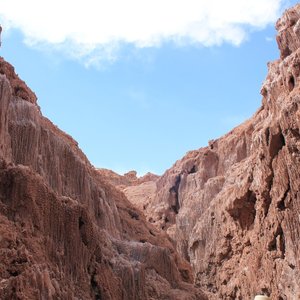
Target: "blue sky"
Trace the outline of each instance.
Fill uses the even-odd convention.
[[[37,28],[39,23],[30,25],[7,12],[0,14],[0,20],[5,24],[1,55],[15,66],[17,72],[28,84],[38,96],[38,102],[44,115],[77,140],[80,147],[95,166],[111,169],[121,173],[134,169],[141,174],[149,171],[161,174],[188,151],[207,145],[208,140],[218,138],[253,114],[259,107],[261,102],[260,87],[267,73],[267,62],[279,58],[275,37],[274,20],[286,5],[291,5],[295,2],[272,1],[277,5],[273,15],[266,19],[262,15],[245,16],[245,21],[232,29],[224,20],[226,29],[219,37],[214,28],[209,28],[200,36],[196,36],[188,30],[183,34],[176,34],[175,29],[168,35],[167,29],[163,28],[161,32],[151,32],[150,37],[146,38],[148,25],[141,29],[141,36],[134,36],[129,29],[127,35],[122,31],[114,41],[102,42],[106,36],[80,44],[76,42],[79,36],[84,36],[84,30],[73,40],[66,34],[62,43],[54,34],[60,30],[46,34],[33,32],[30,28]],[[68,45],[64,40],[71,41]]]

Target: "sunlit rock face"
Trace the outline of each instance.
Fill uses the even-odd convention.
[[[0,227],[0,299],[6,300],[19,299],[138,299],[208,299],[199,289],[194,287],[190,265],[179,256],[167,235],[146,222],[144,215],[131,204],[123,194],[105,180],[97,170],[93,168],[74,140],[43,117],[37,104],[35,95],[15,73],[14,68],[0,58]],[[130,179],[135,174],[129,174]]]
[[[300,299],[300,249],[299,245],[300,231],[300,130],[300,4],[284,13],[283,17],[275,24],[278,31],[277,39],[280,52],[280,59],[268,64],[269,71],[261,90],[263,98],[261,107],[254,116],[218,140],[210,141],[208,147],[189,152],[162,176],[155,182],[154,195],[145,209],[148,220],[157,227],[165,230],[176,243],[178,252],[191,263],[194,271],[196,284],[210,294],[211,299],[251,299],[260,294],[268,296],[272,299]]]
[[[254,116],[218,140],[210,141],[208,147],[189,152],[161,177],[150,174],[138,179],[134,171],[121,176],[110,171],[93,168],[74,140],[41,115],[35,95],[16,74],[12,66],[0,58],[0,293],[0,299],[181,299],[252,299],[258,295],[280,300],[300,298],[300,194],[300,111],[300,4],[286,12],[276,25],[280,59],[268,65],[269,71],[261,90],[262,106]]]

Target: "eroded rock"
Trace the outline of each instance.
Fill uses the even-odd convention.
[[[300,66],[300,4],[286,11],[276,26],[278,33],[277,39],[281,56],[280,60],[268,64],[269,71],[261,91],[263,98],[261,107],[254,116],[219,139],[209,142],[209,146],[190,152],[156,181],[157,192],[148,206],[148,218],[159,228],[164,228],[174,241],[181,256],[189,260],[193,268],[197,285],[210,294],[212,299],[253,299],[256,294],[268,295],[273,299],[300,299],[300,255],[299,240],[300,232],[299,203],[300,167]]]
[[[1,58],[0,66],[0,133],[0,298],[4,300],[17,299],[182,299],[208,299],[199,289],[194,287],[190,265],[180,257],[166,234],[147,223],[143,213],[135,208],[127,199],[124,194],[107,182],[89,162],[74,140],[41,115],[35,96],[25,84],[14,72],[13,67]],[[134,180],[134,174],[128,174],[128,180]]]

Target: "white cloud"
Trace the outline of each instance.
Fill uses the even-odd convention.
[[[37,47],[52,47],[73,57],[83,59],[87,65],[103,59],[115,60],[117,51],[122,43],[126,43],[138,48],[143,47],[156,47],[167,41],[172,41],[180,45],[198,44],[206,46],[219,45],[225,42],[238,45],[247,37],[247,29],[259,29],[275,21],[283,4],[283,0],[146,0],[87,0],[83,1],[75,0],[0,0],[0,20],[5,29],[10,27],[19,29],[24,33],[26,44]]]

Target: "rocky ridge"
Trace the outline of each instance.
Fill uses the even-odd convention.
[[[106,181],[90,163],[72,138],[60,130],[42,115],[36,101],[36,96],[16,74],[13,67],[1,58],[0,63],[0,236],[0,299],[124,299],[208,299],[199,289],[194,287],[190,265],[179,256],[167,235],[146,222],[144,215],[133,206],[122,193]]]
[[[130,171],[124,174],[125,175],[120,175],[110,170],[104,169],[97,169],[101,178],[113,185],[119,190],[123,192],[133,205],[145,214],[146,218],[151,221],[151,212],[148,213],[147,207],[153,202],[157,192],[156,181],[160,178],[156,174],[148,173],[141,177],[137,177],[137,171]]]
[[[133,171],[122,177],[108,170],[96,169],[91,165],[74,140],[41,115],[34,93],[18,78],[12,66],[0,59],[0,159],[0,258],[0,299],[253,299],[255,294],[262,293],[274,299],[300,299],[300,250],[298,241],[300,236],[299,199],[300,167],[300,85],[300,4],[287,11],[277,24],[280,59],[268,64],[269,72],[261,90],[263,98],[261,107],[253,117],[218,140],[210,141],[208,147],[190,152],[159,178],[151,174],[140,180]]]
[[[280,59],[268,64],[268,74],[261,90],[263,98],[261,107],[254,116],[219,139],[210,141],[208,146],[188,153],[155,182],[153,200],[144,209],[149,221],[159,228],[163,228],[176,243],[178,252],[191,263],[195,276],[195,283],[209,294],[211,299],[254,299],[255,295],[261,293],[269,296],[273,299],[300,299],[300,249],[299,245],[300,229],[300,196],[299,192],[300,178],[300,41],[300,4],[286,11],[276,25],[278,31],[277,40],[280,52]]]

